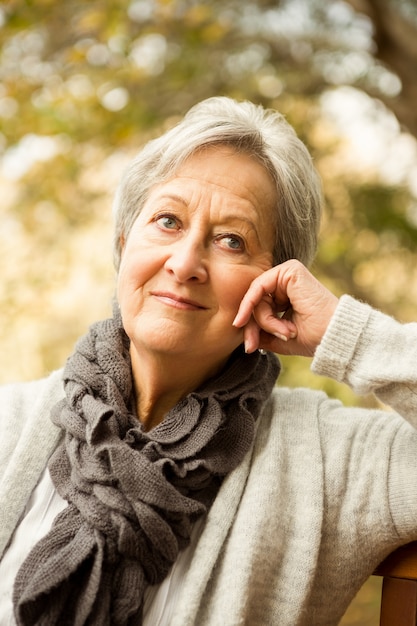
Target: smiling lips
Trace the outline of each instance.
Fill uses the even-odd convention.
[[[186,298],[177,295],[169,292],[152,292],[151,295],[158,300],[163,303],[174,308],[185,310],[193,311],[198,310],[205,310],[209,307],[204,306],[200,303],[196,301]]]

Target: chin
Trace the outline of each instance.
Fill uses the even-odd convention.
[[[229,336],[224,332],[207,333],[201,328],[172,319],[145,315],[129,324],[125,324],[125,329],[133,344],[139,354],[143,351],[157,355],[175,355],[198,359],[207,363],[224,363],[242,342],[241,333]]]

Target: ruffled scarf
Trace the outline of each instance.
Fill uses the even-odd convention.
[[[79,342],[64,371],[65,398],[55,406],[51,418],[66,434],[50,461],[49,470],[57,492],[70,503],[56,518],[50,532],[36,544],[19,570],[14,587],[15,616],[19,625],[121,626],[141,624],[144,592],[147,585],[159,584],[166,576],[181,550],[188,545],[193,524],[197,518],[205,514],[218,492],[222,479],[238,465],[250,449],[254,438],[256,420],[278,376],[279,365],[275,355],[245,354],[239,348],[232,356],[224,371],[178,403],[167,415],[163,422],[148,432],[144,432],[133,410],[133,393],[129,341],[116,315],[92,326],[88,334]]]

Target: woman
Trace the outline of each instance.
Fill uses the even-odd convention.
[[[314,256],[321,204],[320,184],[306,149],[280,114],[225,98],[212,98],[194,107],[176,127],[147,145],[129,167],[115,199],[115,260],[117,272],[117,294],[113,317],[93,326],[62,370],[41,381],[4,387],[1,396],[1,538],[2,624],[168,624],[172,626],[249,624],[336,625],[355,593],[380,560],[395,547],[417,537],[417,433],[412,424],[417,418],[417,325],[402,325],[346,295],[338,300],[305,269]],[[358,393],[374,392],[399,413],[347,408],[316,391],[275,387],[280,365],[274,353],[313,356],[312,371],[347,383]]]

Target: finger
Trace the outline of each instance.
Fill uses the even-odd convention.
[[[283,341],[283,340],[268,333],[260,332],[259,349],[263,349],[269,351],[282,355],[294,355],[299,354],[299,347],[296,339],[294,340]]]
[[[254,310],[260,303],[262,299],[273,299],[274,306],[276,311],[283,311],[289,306],[289,302],[284,285],[281,288],[277,283],[277,269],[274,267],[254,279],[241,301],[237,315],[233,323],[234,326],[241,327],[247,323]]]
[[[263,298],[270,296],[269,292],[264,290],[263,286],[260,284],[256,284],[252,283],[248,290],[242,299],[236,316],[233,322],[233,326],[240,327],[245,326],[249,321],[256,306],[258,306]]]
[[[259,343],[260,329],[255,320],[252,316],[251,316],[248,322],[245,326],[243,330],[244,342],[245,352],[249,354],[255,351],[259,347]]]
[[[281,316],[277,317],[275,311],[270,304],[262,300],[254,309],[253,315],[257,323],[261,330],[274,336],[283,341],[286,341],[291,338],[295,338],[297,331],[295,324],[291,321]]]

